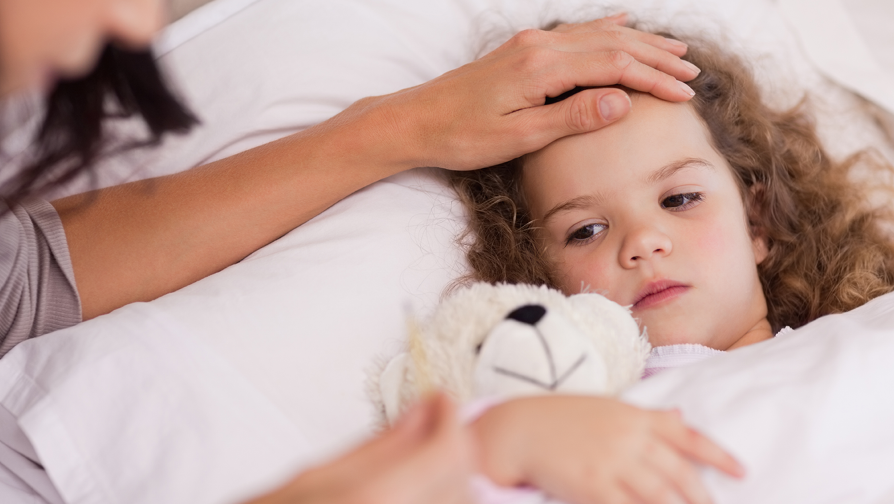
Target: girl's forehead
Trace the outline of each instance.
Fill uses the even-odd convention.
[[[705,159],[718,168],[727,163],[713,148],[708,130],[692,106],[686,103],[673,103],[664,101],[647,94],[636,93],[632,96],[633,108],[629,114],[617,122],[600,130],[561,139],[526,157],[523,177],[526,196],[535,203],[540,193],[549,193],[554,186],[578,187],[595,183],[610,185],[648,179],[653,173],[670,164],[688,158]]]
[[[701,159],[717,169],[716,173],[726,172],[725,177],[733,178],[727,162],[714,148],[707,128],[692,106],[686,103],[673,103],[664,101],[649,95],[637,93],[632,95],[633,108],[628,115],[615,123],[600,130],[561,139],[526,157],[523,164],[522,183],[527,204],[535,218],[558,203],[594,191],[602,194],[644,187],[664,168],[687,159]]]
[[[708,130],[691,105],[687,103],[675,103],[667,102],[646,94],[636,93],[632,95],[633,108],[630,113],[619,121],[600,130],[584,134],[563,138],[528,156],[524,166],[534,169],[547,164],[575,162],[595,162],[600,166],[608,167],[622,165],[628,170],[656,168],[664,164],[654,164],[670,156],[689,155],[697,151],[714,151]]]

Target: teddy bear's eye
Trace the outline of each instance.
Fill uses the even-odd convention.
[[[483,346],[483,343],[479,343],[475,348],[475,353],[476,355],[480,354],[481,350]]]

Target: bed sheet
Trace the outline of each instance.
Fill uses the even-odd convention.
[[[19,432],[0,432],[0,440],[24,432],[66,502],[227,502],[256,491],[368,433],[371,418],[363,388],[364,370],[375,357],[400,344],[406,304],[422,315],[466,266],[453,240],[463,221],[457,203],[435,171],[418,170],[372,185],[231,268],[154,302],[129,306],[109,315],[21,346],[0,363],[0,403],[17,417]],[[423,3],[400,0],[217,0],[179,21],[160,42],[161,62],[171,70],[182,93],[203,119],[203,126],[188,136],[170,139],[158,150],[132,153],[105,161],[101,185],[183,170],[240,151],[325,120],[359,98],[418,84],[471,59],[479,48],[472,40],[495,39],[515,28],[538,25],[554,16],[580,20],[604,12],[588,2],[434,0]],[[623,4],[644,17],[729,35],[731,45],[757,56],[755,65],[768,92],[782,104],[796,101],[805,87],[822,96],[820,126],[838,154],[879,143],[882,133],[854,96],[833,85],[802,56],[800,32],[789,29],[792,10],[769,1],[642,1]],[[837,52],[864,55],[866,48],[843,41]],[[65,190],[72,193],[87,187],[83,179]],[[675,397],[689,397],[681,384]],[[747,366],[733,358],[730,369]]]

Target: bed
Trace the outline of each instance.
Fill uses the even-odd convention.
[[[434,307],[447,284],[467,270],[454,238],[463,227],[463,212],[436,169],[416,169],[361,190],[299,228],[226,270],[153,302],[133,304],[77,326],[22,344],[0,362],[0,502],[97,503],[231,503],[267,489],[299,470],[349,447],[370,433],[373,415],[364,391],[365,372],[377,358],[401,346],[405,307],[422,314]],[[130,153],[105,160],[98,183],[104,185],[180,171],[241,151],[323,121],[358,99],[419,84],[467,61],[515,30],[558,18],[582,20],[608,12],[591,2],[531,0],[214,0],[179,20],[158,37],[156,51],[177,87],[204,122],[190,135],[168,139],[159,149]],[[688,421],[716,439],[746,464],[750,476],[739,483],[707,470],[704,477],[717,503],[894,503],[894,405],[889,385],[894,383],[894,298],[889,294],[847,315],[828,317],[779,339],[648,380],[625,393],[625,400],[648,407],[680,407]],[[894,40],[889,33],[894,7],[885,1],[793,0],[631,0],[619,4],[645,19],[724,36],[735,49],[753,56],[759,79],[779,105],[794,104],[806,90],[816,96],[820,132],[836,156],[869,146],[884,150],[894,122]],[[13,156],[28,134],[27,125],[5,140]],[[89,187],[90,180],[80,178],[59,193],[74,193]]]

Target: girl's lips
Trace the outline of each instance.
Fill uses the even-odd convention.
[[[654,307],[676,298],[687,291],[690,287],[678,282],[663,280],[664,281],[653,282],[647,285],[637,296],[636,300],[633,304],[632,309],[646,309]]]

